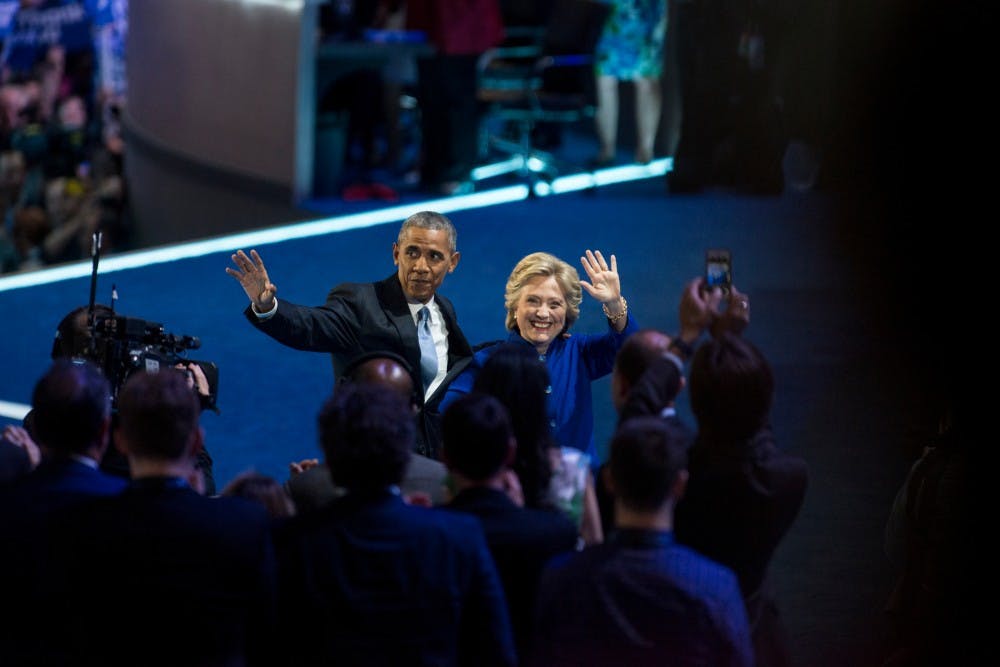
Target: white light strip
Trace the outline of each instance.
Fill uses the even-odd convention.
[[[31,406],[22,404],[4,401],[0,401],[0,416],[21,421],[30,410]]]
[[[554,179],[549,185],[551,189],[544,192],[535,192],[539,194],[558,194],[586,189],[600,186],[662,176],[672,169],[672,158],[668,157],[653,161],[645,165],[624,165],[598,170],[592,173],[580,173]]]
[[[476,182],[490,178],[520,170],[525,167],[525,159],[521,156],[515,156],[506,160],[491,164],[479,166],[472,170],[470,176],[472,181]]]
[[[304,0],[229,0],[238,4],[253,5],[259,5],[279,8],[289,10],[300,10],[304,4]]]

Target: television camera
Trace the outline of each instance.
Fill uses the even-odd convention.
[[[200,348],[199,338],[192,336],[180,336],[166,332],[162,324],[138,318],[112,314],[95,315],[90,323],[86,347],[77,351],[77,355],[85,357],[100,366],[111,384],[113,405],[117,408],[117,399],[120,389],[130,374],[138,370],[157,372],[163,368],[181,366],[187,369],[198,391],[203,407],[217,411],[218,371],[217,366],[211,362],[190,359],[186,356],[189,350]],[[204,375],[205,382],[199,383],[192,365],[197,365]]]

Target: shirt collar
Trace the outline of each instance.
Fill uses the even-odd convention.
[[[430,300],[426,303],[407,301],[407,305],[415,322],[418,320],[418,313],[422,307],[427,306],[430,311],[432,318],[434,322],[440,313],[440,309],[437,304],[435,298],[432,296]]]

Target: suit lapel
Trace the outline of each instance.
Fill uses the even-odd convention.
[[[403,351],[403,355],[411,367],[416,385],[420,387],[420,377],[416,375],[420,367],[420,353],[415,324],[397,275],[393,274],[386,279],[375,284],[377,298],[387,318],[395,328]]]

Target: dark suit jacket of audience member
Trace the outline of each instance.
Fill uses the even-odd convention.
[[[292,665],[513,665],[516,658],[502,587],[480,525],[474,518],[406,504],[397,495],[387,491],[373,495],[348,494],[321,510],[296,516],[276,527],[275,538],[279,567],[279,646],[281,663]]]
[[[803,503],[808,481],[808,467],[803,459],[783,453],[777,448],[770,430],[764,430],[747,443],[708,443],[699,435],[690,451],[689,478],[686,490],[675,511],[675,530],[678,541],[731,568],[736,572],[747,607],[758,657],[770,656],[766,664],[780,664],[788,659],[774,657],[785,652],[782,626],[767,580],[767,571],[774,552],[796,518]]]
[[[294,502],[298,512],[312,511],[328,504],[341,495],[331,478],[329,468],[326,463],[321,464],[297,474],[293,474],[285,481],[285,487]],[[423,493],[429,497],[433,505],[443,504],[447,497],[445,485],[447,470],[442,462],[413,453],[400,487],[404,497],[414,493]]]
[[[536,613],[535,648],[525,663],[532,667],[583,665],[650,667],[665,665],[719,667],[747,667],[754,664],[746,613],[734,572],[675,541],[671,532],[629,529],[613,532],[606,542],[552,560],[541,576]]]
[[[178,478],[146,478],[132,481],[121,495],[80,504],[64,515],[56,533],[58,576],[53,577],[50,597],[59,601],[59,637],[66,637],[70,654],[85,664],[122,665],[252,665],[264,658],[273,623],[276,577],[270,518],[262,504],[239,497],[203,497]],[[106,642],[107,628],[113,628],[114,638]]]
[[[519,655],[526,656],[530,645],[539,578],[544,565],[556,554],[574,551],[578,535],[577,527],[561,512],[519,507],[502,491],[483,487],[463,489],[443,508],[475,515],[483,526],[489,548],[494,558],[503,585]]]
[[[383,280],[373,283],[342,283],[331,290],[324,305],[317,307],[299,306],[278,298],[278,308],[274,316],[266,320],[260,320],[249,305],[245,311],[246,318],[256,327],[279,342],[299,350],[329,352],[332,357],[335,375],[339,380],[345,367],[356,357],[365,352],[391,351],[406,359],[411,368],[414,387],[422,387],[420,353],[416,327],[396,273]],[[448,345],[448,376],[427,401],[418,391],[417,401],[420,408],[416,452],[437,460],[440,440],[440,416],[437,407],[449,382],[467,365],[472,355],[472,349],[458,325],[454,308],[450,301],[438,293],[434,297],[442,312],[449,332]]]
[[[52,517],[69,506],[98,497],[118,494],[126,487],[126,480],[102,472],[76,460],[59,458],[55,460],[43,460],[35,470],[0,490],[0,533],[3,537],[0,552],[0,588],[3,592],[4,603],[0,607],[0,663],[23,665],[57,664],[49,650],[50,629],[42,620],[50,614],[42,600],[42,587],[53,569],[50,562],[52,530],[49,524]]]

